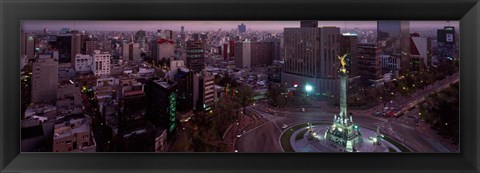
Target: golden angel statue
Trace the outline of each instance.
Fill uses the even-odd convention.
[[[341,70],[342,69],[345,69],[346,62],[345,57],[346,59],[347,54],[342,55],[344,56],[338,56],[338,60],[339,59],[342,66]]]

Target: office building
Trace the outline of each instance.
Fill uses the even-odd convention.
[[[250,69],[251,67],[251,42],[247,40],[246,41],[236,42],[234,48],[235,46],[234,56],[236,67],[239,68]]]
[[[174,49],[175,51],[175,42],[169,39],[165,39],[161,38],[162,39],[157,40],[157,51],[156,56],[157,54],[157,60],[160,60],[164,58],[167,59],[173,60],[173,59],[175,56]]]
[[[358,65],[359,75],[361,76],[362,82],[364,82],[369,85],[373,85],[376,86],[380,85],[382,77],[382,66],[381,61],[379,55],[378,56],[379,51],[376,44],[373,44],[361,43],[359,44],[358,45]]]
[[[239,25],[238,26],[238,32],[241,33],[245,33],[246,31],[246,25],[242,23]]]
[[[358,42],[358,38],[356,34],[346,33],[345,33],[340,36],[341,40],[340,45],[341,43],[340,49],[340,53],[338,54],[342,55],[347,54],[346,59],[346,66],[347,72],[350,77],[353,77],[358,75],[358,59],[357,52]]]
[[[136,61],[140,59],[140,44],[138,43],[123,43],[122,49],[122,53],[123,57],[122,59],[125,61]]]
[[[286,84],[289,87],[294,87],[294,83],[302,88],[308,84],[313,86],[312,92],[324,95],[338,94],[339,91],[337,74],[339,63],[337,56],[339,55],[340,39],[340,29],[337,27],[326,27],[318,28],[311,22],[303,22],[302,27],[298,28],[284,28],[285,65],[284,72],[282,74],[282,83]]]
[[[400,62],[400,69],[383,69],[384,72],[398,71],[403,72],[409,71],[411,67],[410,64],[410,30],[409,21],[388,20],[390,21],[377,21],[377,40],[381,56],[382,55],[389,55],[394,58],[398,58]]]
[[[194,86],[193,91],[194,99],[193,97],[194,105],[195,107],[198,112],[211,110],[215,104],[215,94],[214,90],[215,90],[214,76],[210,72],[206,72],[204,73],[198,73],[194,75],[194,80],[193,84]]]
[[[57,97],[58,70],[58,60],[53,58],[49,55],[42,55],[33,62],[32,73],[32,103],[37,103],[41,102],[46,103],[55,101]]]
[[[411,33],[410,54],[410,62],[411,70],[418,70],[427,68],[429,66],[430,62],[428,55],[429,50],[428,49],[428,41],[427,37],[423,37],[421,36],[417,33],[413,33],[412,35]]]
[[[442,29],[438,29],[437,32],[437,48],[436,53],[438,61],[441,61],[450,60],[456,59],[460,56],[455,52],[458,52],[454,50],[456,50],[458,46],[456,45],[457,39],[455,29],[455,27],[451,26],[446,26]]]
[[[177,104],[177,110],[181,112],[187,112],[193,110],[193,96],[194,98],[193,92],[193,88],[194,88],[193,84],[194,80],[193,79],[194,75],[193,71],[192,71],[187,68],[183,67],[179,67],[174,78],[177,83],[178,88],[177,86],[178,91],[177,98],[178,103]]]
[[[186,50],[186,64],[187,68],[188,68],[196,73],[202,71],[205,67],[205,59],[204,46],[203,42],[199,41],[195,41],[189,40],[191,41],[187,41]]]
[[[148,83],[147,86],[146,92],[149,99],[147,112],[150,117],[151,115],[151,121],[157,128],[162,127],[168,129],[168,134],[170,134],[174,131],[176,127],[177,97],[177,83],[172,80],[153,80]]]

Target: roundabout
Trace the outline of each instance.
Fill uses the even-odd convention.
[[[329,122],[314,122],[312,123],[304,123],[295,125],[283,131],[280,137],[280,142],[282,149],[286,152],[346,152],[344,147],[333,142],[325,139],[325,134],[329,127]],[[359,128],[362,135],[360,142],[355,146],[356,150],[355,152],[411,152],[406,147],[397,142],[393,141],[390,137],[382,135],[378,135],[376,131],[365,128]]]

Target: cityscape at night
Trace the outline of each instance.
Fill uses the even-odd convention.
[[[367,21],[124,21],[22,21],[20,59],[21,81],[21,152],[233,152],[249,153],[304,152],[357,152],[460,153],[459,68],[460,61],[459,50],[459,21],[411,21],[389,20]]]

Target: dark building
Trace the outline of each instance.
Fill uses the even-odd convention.
[[[436,51],[438,61],[453,60],[454,58],[458,58],[458,55],[455,54],[456,45],[455,44],[456,40],[455,32],[455,28],[452,26],[445,26],[444,29],[438,29],[437,32],[437,40],[438,46]]]
[[[188,68],[196,73],[202,71],[205,67],[205,59],[204,46],[203,42],[199,41],[187,41],[186,50],[186,65]]]
[[[300,24],[302,28],[305,27],[311,27],[318,28],[318,21],[301,21]]]
[[[274,55],[275,47],[273,42],[265,42],[261,41],[263,42],[252,42],[251,45],[251,66],[254,67],[263,67],[271,65],[273,61]]]
[[[358,70],[360,77],[361,75],[362,82],[368,82],[368,84],[376,83],[375,82],[375,81],[381,78],[381,62],[378,56],[377,55],[377,46],[374,44],[367,44],[362,43],[358,44]]]
[[[180,67],[182,68],[179,68],[177,73],[175,76],[175,80],[177,83],[178,94],[177,95],[177,110],[180,112],[187,112],[192,110],[193,108],[193,71],[192,71],[187,68]]]
[[[346,61],[346,68],[350,77],[357,76],[358,74],[358,59],[357,52],[358,42],[358,38],[356,35],[348,34],[344,34],[341,36],[340,49],[339,54],[342,55],[347,54]]]
[[[281,42],[280,38],[268,38],[263,41],[267,42],[271,42],[273,45],[273,60],[281,60]]]
[[[162,128],[167,127],[168,131],[168,134],[171,134],[174,130],[176,126],[176,115],[177,109],[176,111],[177,101],[177,83],[172,80],[153,80],[148,83],[147,86],[146,92],[149,100],[148,105],[147,113],[152,124],[158,128]]]
[[[138,124],[144,122],[145,118],[147,98],[144,89],[144,85],[140,83],[136,83],[130,85],[120,86],[119,92],[121,93],[119,99],[119,115],[118,119],[119,123],[119,134],[128,133],[132,127],[128,124],[136,123]]]
[[[58,49],[59,63],[71,63],[72,61],[72,35],[70,34],[58,34],[56,38],[56,46],[54,46]]]
[[[245,33],[246,31],[246,25],[242,23],[239,25],[238,24],[238,29],[239,33]]]

